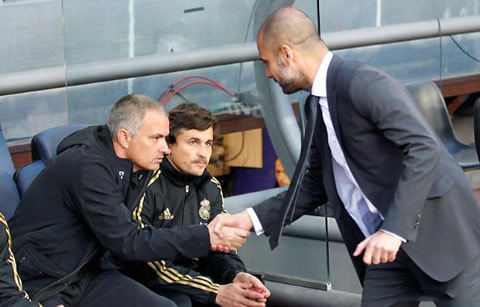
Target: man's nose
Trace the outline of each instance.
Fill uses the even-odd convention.
[[[203,158],[207,157],[206,156],[206,154],[207,150],[206,147],[202,146],[201,146],[199,150],[197,151],[197,155]]]
[[[161,144],[160,149],[159,147],[159,152],[164,153],[162,154],[166,155],[170,154],[170,148],[169,148],[167,143],[165,142],[167,141],[163,141]]]

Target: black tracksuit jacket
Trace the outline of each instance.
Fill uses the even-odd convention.
[[[206,171],[202,176],[194,176],[186,175],[174,169],[168,160],[164,159],[159,170],[154,172],[149,178],[148,187],[146,191],[133,208],[133,217],[142,225],[162,229],[173,229],[190,225],[206,224],[218,214],[224,212],[222,189],[219,182]],[[171,290],[188,294],[194,302],[204,304],[214,304],[219,285],[231,283],[237,273],[245,271],[245,266],[236,253],[224,253],[210,252],[207,256],[193,259],[179,254],[173,259],[158,258],[154,261],[130,263],[125,273],[143,283],[153,290]],[[191,248],[197,249],[196,243]]]
[[[210,249],[209,235],[207,227],[203,225],[194,225],[178,229],[158,229],[150,227],[139,227],[138,223],[132,220],[130,211],[124,203],[128,190],[131,174],[132,164],[131,160],[118,158],[114,153],[112,141],[107,126],[92,126],[74,133],[63,140],[58,147],[58,155],[50,161],[42,172],[37,176],[23,196],[19,205],[10,222],[13,240],[14,253],[17,257],[19,272],[28,293],[36,300],[41,301],[59,292],[72,290],[71,285],[80,271],[98,270],[100,256],[108,251],[117,258],[132,261],[150,261],[158,259],[174,259],[179,255],[195,258],[207,255]]]
[[[39,307],[39,304],[31,301],[27,293],[23,289],[22,282],[17,273],[16,261],[11,248],[11,238],[7,222],[2,213],[0,213],[0,307],[32,307],[34,306]]]

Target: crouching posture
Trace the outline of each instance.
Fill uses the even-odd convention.
[[[138,173],[137,184],[130,189],[142,189],[147,185],[146,192],[135,199],[130,199],[133,217],[142,227],[171,228],[197,224],[207,224],[217,215],[224,212],[222,191],[220,183],[206,171],[212,152],[216,124],[216,120],[209,111],[194,103],[183,103],[169,112],[170,130],[167,140],[171,153],[162,163],[159,170],[148,173]],[[270,293],[256,277],[245,272],[245,266],[235,252],[225,253],[211,252],[205,257],[195,259],[179,256],[172,261],[161,260],[146,262],[131,262],[127,265],[126,274],[141,282],[156,292],[173,300],[179,305],[184,306],[191,304],[217,304],[223,306],[229,306],[235,304],[245,306],[263,306]],[[195,249],[197,242],[191,242],[191,249]],[[177,240],[184,240],[179,236]]]

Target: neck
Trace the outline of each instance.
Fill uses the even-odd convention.
[[[317,73],[322,62],[329,50],[325,48],[319,48],[313,52],[309,52],[305,57],[304,65],[305,76],[309,86],[310,87],[307,89],[310,93]]]
[[[112,140],[113,145],[113,149],[116,156],[119,158],[123,159],[127,159],[128,157],[125,149],[117,142]]]
[[[170,164],[175,170],[176,171],[181,174],[187,175],[189,174],[186,174],[179,169],[173,162],[170,157],[171,156],[166,156],[166,157]]]
[[[127,153],[127,152],[123,146],[117,142],[113,141],[112,140],[113,145],[113,149],[116,156],[121,159],[130,159],[130,158]],[[136,173],[137,171],[141,170],[135,163],[133,160],[132,169],[132,173]]]

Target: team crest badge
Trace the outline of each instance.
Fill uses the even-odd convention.
[[[205,199],[200,202],[199,215],[203,220],[208,220],[210,217],[210,202],[206,199]]]

